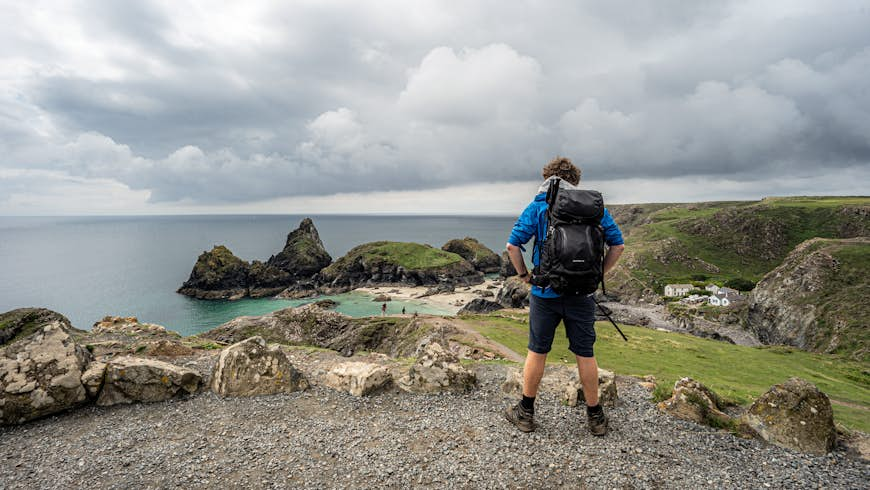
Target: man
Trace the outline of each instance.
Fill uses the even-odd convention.
[[[505,417],[523,432],[534,431],[534,402],[543,373],[547,355],[551,348],[556,328],[560,321],[564,321],[570,349],[575,356],[587,406],[588,428],[593,435],[602,436],[607,432],[608,420],[598,400],[598,367],[593,353],[595,310],[595,305],[592,294],[561,296],[548,287],[532,286],[530,297],[530,326],[528,350],[523,373],[523,398],[519,403],[506,409]],[[507,244],[507,249],[511,262],[522,280],[529,284],[531,276],[522,256],[523,246],[534,236],[536,243],[532,259],[535,266],[539,265],[541,245],[546,235],[547,225],[547,210],[546,193],[551,180],[557,178],[561,179],[560,187],[571,189],[579,184],[581,171],[568,158],[556,157],[542,169],[544,181],[533,201],[528,205],[515,223]],[[601,222],[608,249],[604,259],[603,269],[605,273],[613,268],[625,248],[621,232],[605,207]]]

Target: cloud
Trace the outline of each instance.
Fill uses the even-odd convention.
[[[540,66],[534,58],[521,55],[506,44],[492,44],[479,49],[466,49],[458,54],[448,47],[438,47],[428,53],[417,68],[412,70],[406,87],[399,96],[399,106],[412,117],[432,122],[450,124],[480,124],[487,121],[509,119],[525,119],[532,113],[538,98],[538,87],[542,75]]]
[[[0,34],[0,169],[16,196],[39,195],[38,175],[114,183],[143,200],[143,209],[180,205],[218,208],[335,195],[385,196],[391,192],[431,192],[487,182],[530,182],[538,179],[541,166],[555,154],[567,154],[584,167],[584,176],[602,182],[629,182],[637,178],[668,185],[669,195],[695,195],[693,189],[680,190],[674,182],[740,182],[742,186],[718,188],[738,194],[738,188],[816,194],[815,181],[850,183],[829,179],[831,173],[858,175],[870,165],[870,93],[865,89],[870,73],[870,10],[856,3],[791,2],[761,5],[743,2],[673,3],[664,8],[627,7],[621,3],[559,2],[535,5],[468,2],[447,6],[440,2],[254,2],[218,8],[196,0],[170,2],[153,0],[122,8],[116,2],[6,3],[1,7],[9,25]],[[776,186],[786,176],[796,179],[793,186]]]

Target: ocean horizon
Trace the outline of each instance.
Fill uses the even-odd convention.
[[[174,292],[188,277],[199,254],[217,245],[225,245],[237,256],[245,261],[265,260],[282,249],[287,236],[306,216],[313,219],[326,249],[335,260],[355,246],[372,241],[385,240],[425,243],[439,248],[450,239],[472,236],[500,254],[516,218],[507,216],[302,214],[187,214],[177,215],[9,216],[0,216],[0,271],[4,279],[0,284],[0,312],[22,307],[45,307],[66,315],[77,328],[88,329],[105,315],[136,316],[140,321],[159,324],[187,336],[210,329],[238,316],[263,314],[289,306],[304,304],[312,300],[243,299],[236,301],[210,301],[193,299]],[[374,303],[365,295],[352,293],[331,297],[339,302],[338,311],[354,316],[380,315],[380,303]],[[390,302],[388,313],[398,313],[404,306],[408,312],[449,314],[454,313],[413,302]]]

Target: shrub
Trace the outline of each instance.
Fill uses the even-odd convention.
[[[657,383],[652,393],[652,398],[653,402],[658,403],[666,400],[670,398],[673,394],[673,390],[672,386],[660,383]]]
[[[756,283],[752,281],[742,278],[733,278],[725,282],[723,286],[741,291],[751,291],[755,287]]]
[[[693,295],[708,296],[712,293],[704,289],[700,289],[696,288],[689,291],[688,294],[689,296]]]
[[[694,281],[705,281],[707,280],[709,276],[705,274],[695,273],[697,274],[693,274],[689,277]]]

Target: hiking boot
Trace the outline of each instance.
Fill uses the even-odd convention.
[[[602,408],[594,412],[587,411],[587,424],[592,435],[599,436],[604,436],[608,430],[608,419]]]
[[[505,418],[523,432],[531,432],[535,430],[534,417],[533,413],[526,410],[521,406],[521,402],[516,403],[518,404],[506,408],[505,413]]]

